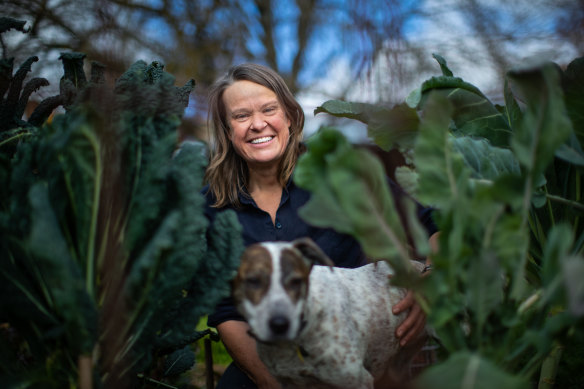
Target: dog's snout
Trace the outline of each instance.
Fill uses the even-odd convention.
[[[269,322],[269,325],[272,332],[277,335],[281,335],[285,334],[288,330],[290,326],[290,324],[289,320],[285,316],[279,315],[271,318]]]

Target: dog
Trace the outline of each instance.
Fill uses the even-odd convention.
[[[402,383],[410,361],[426,340],[426,333],[402,348],[394,333],[407,314],[394,315],[391,308],[406,295],[406,290],[389,285],[392,271],[386,262],[381,261],[353,269],[333,268],[333,263],[311,239],[303,238],[290,242],[268,242],[251,245],[242,254],[240,266],[233,283],[233,293],[237,308],[250,324],[250,333],[257,341],[258,354],[271,373],[284,388],[372,388],[376,385],[389,386]],[[422,264],[412,260],[412,265],[421,270]]]

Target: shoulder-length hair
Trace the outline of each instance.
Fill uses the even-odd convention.
[[[287,116],[291,123],[289,130],[290,134],[289,141],[278,168],[278,176],[281,186],[285,187],[292,174],[303,145],[301,143],[303,135],[304,117],[303,110],[290,91],[281,76],[271,69],[257,64],[242,64],[233,67],[212,85],[209,95],[209,127],[213,132],[214,144],[211,148],[210,162],[205,175],[209,188],[217,201],[212,205],[219,208],[230,204],[236,207],[240,206],[238,193],[247,187],[249,176],[247,164],[236,152],[230,140],[231,131],[226,115],[226,111],[223,96],[224,91],[236,81],[250,81],[263,86],[273,91],[276,95]]]

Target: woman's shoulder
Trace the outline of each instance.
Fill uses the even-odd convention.
[[[213,205],[216,204],[216,199],[209,185],[207,184],[200,190],[200,194],[204,197],[205,201],[204,212],[209,220],[214,220],[215,216],[219,210],[219,209]]]

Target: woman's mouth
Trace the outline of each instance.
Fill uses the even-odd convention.
[[[265,137],[257,138],[250,141],[250,143],[255,144],[259,144],[268,142],[272,140],[274,138],[271,136],[267,136]]]

